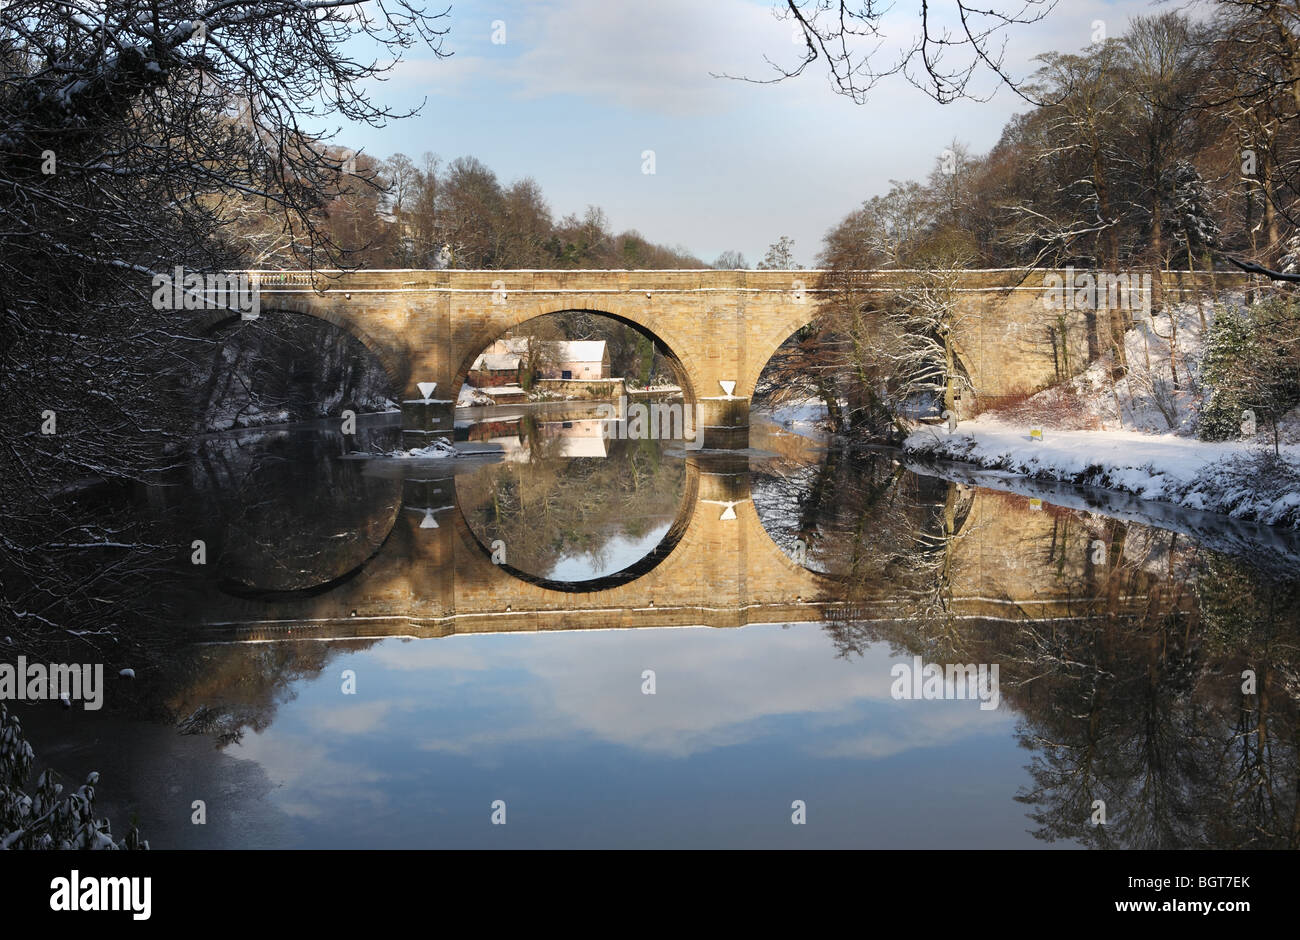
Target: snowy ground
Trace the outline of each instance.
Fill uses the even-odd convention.
[[[1032,426],[1085,430],[1133,430],[1194,436],[1205,391],[1201,381],[1204,327],[1213,323],[1214,303],[1206,298],[1200,311],[1194,302],[1172,305],[1170,312],[1140,323],[1125,334],[1126,369],[1122,378],[1112,381],[1111,356],[1103,355],[1070,382],[1049,388],[1019,403],[998,407],[997,412],[1003,419]],[[1285,443],[1300,444],[1300,407],[1280,423],[1280,439]],[[1220,299],[1231,307],[1245,303],[1241,292],[1231,292]],[[1271,443],[1271,428],[1257,435],[1257,441]]]
[[[435,438],[431,443],[423,447],[398,449],[387,453],[386,457],[402,459],[440,459],[453,458],[457,456],[457,452],[453,444],[442,438]]]
[[[904,442],[904,450],[914,456],[927,456],[966,461],[988,469],[1007,471],[1035,478],[1099,486],[1147,499],[1170,502],[1190,509],[1221,513],[1235,518],[1291,527],[1300,526],[1300,445],[1284,445],[1278,458],[1260,445],[1237,442],[1205,442],[1172,434],[1146,434],[1135,431],[1093,431],[1042,429],[1042,440],[1031,438],[1029,426],[986,415],[949,432],[945,426],[915,430]]]
[[[786,403],[768,412],[772,421],[784,428],[802,436],[817,440],[825,436],[825,425],[827,412],[825,404],[820,399],[812,399],[799,403]]]
[[[395,449],[391,451],[369,452],[354,452],[343,455],[341,459],[348,460],[381,461],[392,460],[410,460],[417,461],[456,458],[460,455],[452,443],[442,438],[434,438],[427,446]]]
[[[1004,418],[1069,429],[1124,429],[1157,432],[1175,431],[1193,434],[1202,399],[1200,368],[1203,345],[1202,312],[1207,325],[1213,321],[1213,304],[1207,300],[1201,312],[1193,303],[1174,305],[1171,313],[1154,317],[1125,333],[1126,369],[1122,378],[1112,381],[1112,360],[1109,354],[1102,356],[1070,382],[1042,391],[1019,404],[998,409]]]
[[[904,464],[913,472],[940,477],[957,483],[1015,494],[1029,501],[1036,498],[1044,504],[1076,510],[1097,519],[1114,518],[1188,535],[1205,547],[1230,554],[1248,555],[1258,564],[1268,564],[1280,571],[1293,571],[1300,562],[1300,530],[1229,518],[1221,514],[1192,510],[1167,502],[1145,499],[1115,490],[1030,478],[1014,473],[985,469],[969,464],[907,457]]]
[[[476,388],[467,384],[462,384],[457,401],[457,407],[489,406],[495,404],[495,399]]]

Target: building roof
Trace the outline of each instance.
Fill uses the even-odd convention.
[[[514,371],[518,369],[522,360],[519,355],[512,353],[494,353],[490,352],[481,354],[475,361],[472,367],[472,371]]]
[[[499,353],[514,353],[522,355],[527,352],[528,344],[528,337],[507,337],[496,340],[489,348],[488,352]]]
[[[568,362],[602,362],[605,353],[606,341],[600,340],[598,341],[563,341],[554,343],[556,359]]]

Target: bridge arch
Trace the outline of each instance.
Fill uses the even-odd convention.
[[[738,385],[737,394],[752,398],[763,372],[781,347],[801,330],[815,323],[820,316],[819,307],[809,300],[799,312],[778,321],[756,344],[755,353],[743,375],[743,381]],[[963,343],[954,337],[952,345],[959,367],[969,380],[973,383],[975,376],[972,366],[972,359]]]
[[[518,312],[504,321],[495,320],[472,334],[459,358],[453,378],[452,391],[457,395],[478,356],[505,333],[540,318],[575,312],[586,313],[607,318],[631,327],[649,338],[657,344],[672,364],[682,385],[683,396],[688,401],[695,400],[697,375],[692,373],[691,354],[683,355],[680,350],[685,347],[680,342],[676,345],[664,334],[663,323],[651,315],[630,314],[607,309],[615,305],[578,300],[552,309],[542,307]]]
[[[774,503],[761,495],[754,503],[757,525],[765,532],[774,552],[779,553],[788,568],[799,568],[823,593],[819,595],[852,606],[859,601],[869,601],[885,584],[906,587],[908,577],[936,573],[935,590],[948,583],[953,557],[963,552],[962,544],[977,526],[973,512],[975,488],[921,472],[906,480],[896,478],[883,515],[875,515],[870,502],[860,499],[874,486],[863,486],[855,499],[852,483],[847,491],[833,482],[827,504],[835,503],[830,515],[818,513],[807,530],[800,519],[790,526],[787,515],[759,509],[760,503],[769,508]],[[862,571],[880,571],[879,562],[893,557],[897,562],[900,546],[908,562],[887,581],[876,584],[862,578]],[[840,564],[858,552],[849,550],[850,542],[860,539],[867,553],[861,564],[844,567]],[[888,477],[893,460],[885,454],[859,454],[855,457],[881,461],[878,468]],[[803,559],[781,546],[795,536],[806,540]],[[820,460],[803,464],[808,469],[824,473],[831,451]],[[787,481],[793,478],[788,462],[769,476]],[[848,517],[838,517],[838,509],[845,505],[852,507]],[[885,553],[874,557],[872,544],[883,544]],[[854,469],[856,479],[871,479]],[[911,533],[905,540],[896,538],[901,533]],[[905,511],[896,516],[900,501]],[[828,534],[830,542],[818,543]],[[922,593],[929,594],[928,581]],[[820,555],[821,565],[813,560]]]
[[[782,345],[801,330],[818,320],[818,306],[810,299],[803,309],[778,321],[755,342],[747,367],[742,375],[735,394],[747,397],[752,397],[763,371]]]
[[[306,591],[280,592],[222,591],[221,625],[247,624],[300,636],[350,623],[343,635],[444,635],[455,632],[637,626],[737,626],[753,622],[802,622],[819,619],[834,585],[828,579],[797,564],[768,534],[748,493],[748,471],[744,456],[714,454],[688,458],[692,482],[670,539],[662,541],[654,557],[620,573],[617,579],[580,585],[578,590],[502,569],[472,531],[461,512],[450,512],[439,527],[427,529],[419,525],[420,512],[398,511],[377,552],[355,568]],[[434,500],[428,481],[408,479],[402,503],[408,509]]]
[[[288,314],[314,319],[328,323],[359,342],[377,361],[388,379],[393,397],[400,397],[409,379],[410,357],[404,343],[398,343],[369,331],[362,320],[352,312],[337,310],[334,306],[309,300],[275,298],[272,293],[269,302],[265,302],[259,312],[258,319],[279,314]],[[226,328],[241,321],[242,315],[239,311],[216,309],[205,311],[198,328],[201,335],[211,337]]]
[[[652,555],[609,577],[576,583],[549,581],[492,561],[490,550],[482,544],[461,511],[453,519],[461,576],[478,591],[497,591],[503,578],[509,578],[512,605],[522,611],[532,604],[539,610],[557,608],[576,611],[592,606],[610,605],[633,611],[665,605],[666,595],[694,594],[701,610],[739,598],[747,604],[762,603],[750,592],[768,590],[780,583],[796,604],[816,605],[834,583],[820,573],[801,566],[776,544],[763,525],[751,498],[720,501],[715,482],[701,482],[716,466],[703,473],[694,458],[690,460],[688,486],[672,529]],[[743,573],[728,569],[726,561],[718,579],[700,577],[720,558],[725,558],[733,547],[740,550],[746,560]]]

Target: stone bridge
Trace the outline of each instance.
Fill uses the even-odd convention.
[[[706,430],[706,447],[745,447],[750,399],[764,366],[780,344],[813,319],[836,290],[852,290],[872,304],[915,286],[918,272],[888,270],[832,276],[820,271],[726,271],[706,270],[494,270],[396,270],[349,272],[248,271],[260,286],[262,317],[288,311],[321,318],[351,333],[374,355],[403,399],[404,427],[417,434],[450,434],[454,400],[476,356],[506,331],[545,314],[576,310],[602,313],[631,324],[652,335],[679,367],[687,400],[695,403]],[[963,401],[959,408],[967,414],[983,399],[1034,392],[1059,379],[1063,360],[1081,367],[1106,329],[1105,316],[1071,303],[1052,305],[1050,278],[1077,277],[1075,272],[1007,269],[962,271],[945,284],[955,310],[954,347],[978,401]],[[1165,277],[1165,289],[1185,290],[1208,276],[1172,273]],[[1066,325],[1068,359],[1057,349],[1061,324]],[[210,319],[209,326],[232,318],[226,311]],[[436,382],[436,391],[426,396],[420,384]]]

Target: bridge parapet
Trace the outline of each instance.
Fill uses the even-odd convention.
[[[316,270],[251,269],[238,272],[257,276],[264,288],[313,288],[323,291],[475,291],[493,293],[503,282],[507,291],[561,292],[712,291],[741,290],[792,294],[801,282],[805,291],[830,292],[846,285],[892,291],[933,270],[894,268],[836,272],[825,269],[756,270],[680,269],[599,269],[511,269],[489,270],[440,269]],[[960,290],[1041,289],[1049,279],[1105,275],[1148,275],[1151,269],[1137,267],[1114,272],[1083,269],[1023,268],[968,269],[957,272]],[[1264,283],[1260,277],[1238,271],[1197,272],[1174,270],[1162,272],[1162,285],[1173,290],[1198,280],[1209,286],[1211,278],[1218,287],[1244,288]]]

